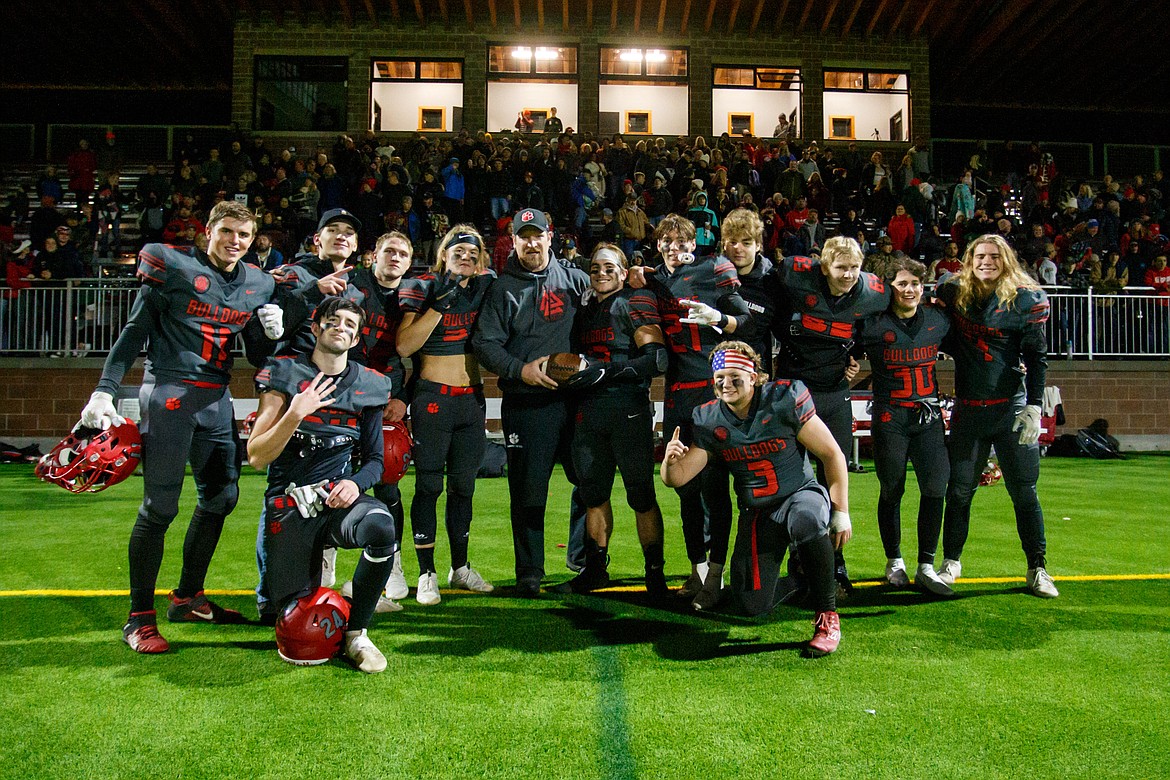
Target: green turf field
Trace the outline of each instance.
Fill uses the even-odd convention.
[[[279,661],[270,629],[254,626],[160,625],[174,650],[164,656],[139,657],[119,641],[127,607],[126,542],[142,489],[138,477],[98,495],[75,496],[33,480],[30,467],[0,466],[0,615],[0,778],[739,778],[1170,778],[1170,611],[1170,457],[1149,455],[1121,462],[1046,460],[1040,487],[1048,525],[1049,563],[1063,597],[1042,602],[1023,591],[1024,563],[1003,485],[979,490],[957,600],[939,603],[912,592],[865,586],[842,606],[842,649],[826,659],[805,660],[799,650],[811,634],[810,613],[784,607],[763,622],[647,608],[636,591],[536,601],[443,592],[443,604],[376,617],[370,634],[391,662],[386,674],[366,677],[340,662],[300,669]],[[230,592],[217,600],[253,615],[255,520],[263,479],[249,470],[210,573],[208,589]],[[513,575],[505,480],[479,481],[471,559],[488,579],[508,585]],[[847,552],[854,579],[877,580],[885,565],[874,521],[878,485],[871,471],[850,480],[855,537]],[[567,580],[562,548],[569,493],[559,473],[554,479],[548,553],[551,581]],[[610,569],[634,586],[641,567],[630,512],[621,507]],[[658,486],[668,525],[667,570],[678,585],[686,570],[673,492]],[[170,535],[159,587],[173,587],[194,492],[189,482],[179,520]],[[913,558],[913,488],[907,498],[904,549]],[[357,554],[341,553],[339,570],[351,572]],[[446,544],[441,538],[437,560],[445,584]],[[418,572],[407,542],[407,579]]]

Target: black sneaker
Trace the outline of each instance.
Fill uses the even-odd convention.
[[[587,566],[581,573],[567,583],[571,592],[581,594],[601,589],[608,586],[611,581],[606,567],[592,566]]]
[[[663,565],[658,567],[646,568],[644,580],[647,594],[652,601],[657,603],[662,602],[668,599],[670,592],[666,582]]]
[[[240,612],[221,607],[208,599],[202,591],[189,598],[178,597],[174,590],[167,595],[171,602],[167,610],[167,617],[170,622],[196,622],[224,624],[245,624],[249,622]]]

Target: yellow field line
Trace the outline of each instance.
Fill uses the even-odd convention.
[[[0,590],[0,597],[129,597],[129,590],[105,589],[30,589],[28,590]],[[1087,575],[1053,576],[1054,580],[1062,582],[1109,582],[1163,580],[1170,580],[1170,573],[1150,573],[1146,574]],[[1024,583],[1025,577],[987,577],[985,578],[960,578],[957,582],[963,584],[1001,584]],[[208,589],[205,594],[217,596],[249,596],[255,594],[253,589],[230,589],[212,590]],[[617,586],[605,588],[594,592],[641,592],[645,587],[639,586]],[[854,587],[878,587],[886,584],[884,579],[854,581]],[[157,589],[156,595],[165,596],[170,591]],[[462,591],[440,590],[444,593],[458,593]]]

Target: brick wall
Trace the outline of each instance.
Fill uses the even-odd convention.
[[[1101,416],[1109,420],[1114,436],[1166,436],[1170,431],[1170,364],[1163,362],[1102,362],[1053,361],[1050,366],[1049,384],[1061,388],[1067,420],[1063,432],[1075,431]],[[28,360],[0,359],[0,369],[3,373],[3,405],[0,411],[0,438],[60,438],[73,426],[100,375],[100,361],[90,359],[68,360]],[[237,368],[232,381],[232,393],[237,398],[254,398],[251,368]],[[945,362],[939,364],[940,388],[945,392],[953,392],[952,366]],[[485,393],[490,397],[498,396],[494,376],[485,378]],[[127,376],[126,385],[137,385],[141,380],[141,370],[136,368]],[[661,378],[652,387],[652,397],[662,399]]]

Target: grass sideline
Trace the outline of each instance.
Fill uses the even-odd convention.
[[[28,467],[0,466],[0,536],[6,543],[0,562],[0,659],[0,777],[202,777],[309,778],[348,777],[652,778],[806,776],[866,778],[1170,777],[1170,677],[1166,652],[1170,621],[1170,580],[1094,579],[1170,573],[1167,457],[1143,454],[1121,462],[1046,460],[1039,489],[1047,517],[1050,566],[1063,597],[1052,602],[1023,593],[1024,564],[1003,484],[979,490],[963,570],[977,580],[960,581],[961,598],[944,603],[874,584],[841,605],[844,641],[837,655],[811,662],[798,654],[811,632],[809,613],[784,607],[763,621],[647,608],[636,588],[641,566],[630,511],[618,506],[612,568],[628,587],[595,596],[528,602],[444,591],[443,604],[378,617],[370,632],[392,664],[385,675],[364,676],[339,662],[304,670],[278,661],[270,630],[254,626],[161,626],[175,650],[161,657],[137,657],[117,639],[126,610],[126,540],[142,492],[137,478],[99,495],[75,496],[35,481]],[[262,477],[248,470],[209,577],[209,588],[228,591],[222,602],[252,615],[253,544]],[[471,558],[486,577],[502,585],[512,580],[505,480],[478,482]],[[847,552],[856,579],[880,579],[884,563],[874,520],[878,486],[871,470],[850,480],[856,538]],[[558,474],[550,503],[547,566],[555,582],[571,576],[560,564],[568,494]],[[170,587],[177,578],[182,534],[195,498],[188,482],[177,524],[171,531],[159,587]],[[659,485],[668,528],[668,571],[678,585],[685,569],[674,495]],[[904,552],[914,550],[912,484],[904,506]],[[95,596],[26,595],[48,590],[108,592]],[[338,569],[352,572],[356,553],[341,553]],[[437,564],[445,568],[446,540],[440,540]],[[418,572],[407,543],[406,573]]]

